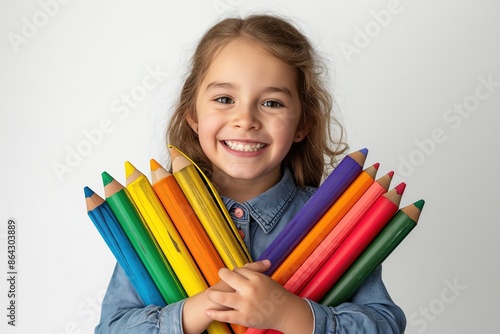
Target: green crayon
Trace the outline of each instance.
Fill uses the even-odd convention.
[[[366,279],[392,252],[413,229],[416,225],[425,202],[422,199],[399,210],[389,222],[337,282],[321,301],[322,305],[335,306],[347,301],[356,292]]]

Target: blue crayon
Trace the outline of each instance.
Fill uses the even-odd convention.
[[[145,267],[116,218],[108,203],[88,187],[84,187],[84,191],[86,200],[88,215],[115,257],[118,263],[122,268],[133,286],[145,305],[150,305],[165,306],[166,302],[159,291]]]

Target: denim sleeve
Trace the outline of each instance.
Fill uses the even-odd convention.
[[[95,329],[95,333],[137,333],[150,334],[183,333],[182,322],[182,311],[184,300],[163,307],[151,305],[146,306],[138,295],[121,267],[117,264],[115,268],[102,303],[100,321]]]
[[[406,326],[406,318],[402,310],[391,299],[383,283],[381,275],[382,269],[380,265],[367,279],[366,281],[349,301],[335,307],[328,307],[308,300],[313,312],[314,320],[314,327],[313,334],[322,334],[367,333],[373,334],[378,333],[388,334],[395,333],[403,333]]]

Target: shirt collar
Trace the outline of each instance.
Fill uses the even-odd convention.
[[[269,233],[280,220],[292,201],[297,189],[291,173],[288,168],[284,168],[284,174],[281,180],[275,185],[262,194],[255,197],[246,202],[240,204],[241,206],[246,207],[252,217],[259,226],[263,229],[266,234]],[[221,196],[226,207],[228,210],[237,202],[229,198]]]

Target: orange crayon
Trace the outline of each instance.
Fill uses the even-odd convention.
[[[174,177],[154,159],[150,159],[152,183],[153,188],[185,243],[194,259],[210,286],[214,285],[219,281],[218,272],[220,268],[226,267],[207,234]]]
[[[208,285],[200,271],[181,237],[169,217],[146,176],[133,166],[130,162],[125,161],[126,181],[126,187],[137,208],[143,217],[145,222],[167,259],[189,297],[207,289]]]
[[[316,273],[305,287],[300,292],[298,296],[315,301],[319,301],[332,287],[336,282],[349,267],[397,212],[401,198],[406,187],[405,183],[401,183],[390,191],[379,197],[363,218],[327,261],[321,269]]]
[[[217,193],[210,186],[209,180],[204,178],[194,163],[190,160],[177,149],[171,146],[170,151],[172,162],[173,175],[183,192],[225,265],[228,269],[232,270],[237,267],[241,267],[250,261],[250,255],[244,243],[221,200]]]
[[[303,263],[293,274],[284,285],[286,289],[294,293],[298,292],[309,282],[312,277],[323,265],[356,226],[366,213],[380,196],[387,192],[391,180],[394,173],[392,171],[373,182],[370,187],[342,219],[329,233]]]
[[[288,280],[316,248],[328,234],[338,223],[342,218],[354,205],[370,187],[374,183],[374,179],[379,166],[378,162],[362,171],[337,200],[332,205],[291,253],[285,259],[275,272],[272,274],[271,278],[283,285],[288,281]]]

